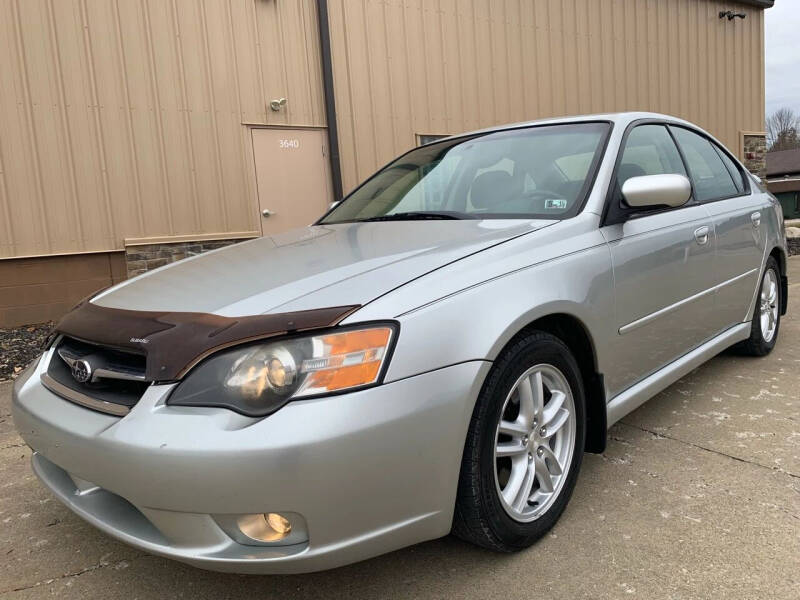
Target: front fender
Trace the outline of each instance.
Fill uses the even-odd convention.
[[[609,250],[596,229],[580,236],[549,235],[555,240],[551,247],[542,238],[537,245],[531,240],[503,249],[503,255],[481,254],[479,264],[460,265],[439,271],[434,282],[424,278],[406,286],[402,304],[390,298],[360,310],[348,317],[347,322],[374,319],[379,313],[384,318],[396,318],[400,323],[400,334],[386,377],[388,382],[462,362],[474,360],[494,360],[512,337],[531,322],[548,315],[567,314],[583,322],[594,341],[597,355],[598,368],[602,373],[608,358],[602,350],[606,340],[613,339],[613,276]],[[467,273],[484,275],[484,280],[449,291]],[[551,258],[546,255],[563,249],[572,251]],[[407,309],[411,297],[417,299],[417,305]],[[446,291],[433,299],[438,290]]]

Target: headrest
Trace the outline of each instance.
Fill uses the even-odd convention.
[[[470,192],[470,199],[472,204],[475,208],[488,209],[509,197],[513,192],[513,177],[505,171],[496,170],[483,173],[474,179],[471,185]]]

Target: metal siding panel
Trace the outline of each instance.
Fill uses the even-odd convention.
[[[519,50],[522,46],[522,30],[516,17],[518,9],[518,0],[505,0],[503,5],[504,19],[504,24],[506,32],[505,55],[505,61],[507,66],[506,75],[508,82],[508,90],[510,111],[512,120],[519,121],[525,119],[526,112],[525,107],[525,79],[522,75],[521,56]]]
[[[445,115],[442,101],[441,90],[437,89],[440,82],[440,75],[437,71],[441,65],[441,60],[430,60],[431,56],[441,57],[437,52],[438,33],[434,23],[435,11],[428,2],[422,0],[418,9],[419,22],[418,39],[422,39],[422,59],[419,63],[424,81],[424,88],[426,92],[426,104],[424,112],[425,116],[424,126],[427,131],[445,131]]]
[[[160,163],[158,159],[156,124],[154,120],[147,56],[147,38],[141,4],[137,3],[116,1],[114,5],[118,50],[124,66],[122,70],[125,96],[125,113],[131,164],[135,185],[131,201],[136,203],[141,232],[166,233],[167,211],[161,202],[144,199],[160,199],[167,195],[161,185],[162,181]]]
[[[259,51],[267,102],[273,98],[285,97],[286,84],[285,67],[283,60],[283,45],[280,38],[278,7],[279,2],[261,2],[253,0],[255,11],[255,17],[258,29]],[[295,109],[287,105],[285,109],[278,112],[266,110],[266,121],[270,124],[287,124],[289,112]]]
[[[197,218],[196,232],[207,231],[220,231],[224,220],[217,180],[216,143],[211,115],[212,109],[212,99],[209,94],[205,59],[206,53],[201,14],[202,6],[199,2],[181,3],[177,14],[177,24],[180,37],[179,47],[183,69],[184,97],[185,109],[188,115],[187,136],[191,149],[196,187],[194,191],[194,201]]]
[[[394,144],[395,140],[392,125],[394,116],[392,112],[392,94],[389,73],[392,67],[392,62],[386,46],[385,25],[382,4],[370,3],[365,5],[362,14],[362,22],[365,28],[368,51],[366,57],[367,79],[371,97],[371,109],[374,123],[372,133],[376,151],[376,159],[378,163],[384,163],[393,158],[396,153]]]
[[[266,112],[265,95],[262,91],[262,83],[258,55],[258,49],[259,41],[256,35],[256,23],[253,17],[254,6],[252,0],[233,0],[227,3],[228,13],[226,18],[227,34],[232,40],[236,64],[237,91],[241,107],[241,113],[240,117],[242,121],[251,123],[264,122],[266,118]]]
[[[160,200],[164,221],[161,227],[171,234],[174,230],[174,219],[173,192],[170,184],[168,159],[166,147],[164,120],[161,102],[162,93],[158,81],[150,6],[149,0],[145,0],[141,5],[142,26],[144,34],[144,42],[146,58],[147,78],[146,90],[149,96],[147,100],[154,125],[154,133],[155,139],[152,152],[153,160],[157,160],[157,166],[152,174],[153,183],[157,180],[160,186],[159,194],[155,197],[154,201]],[[158,176],[154,175],[157,170]]]
[[[346,21],[344,17],[344,4],[342,0],[329,0],[329,23],[332,55],[338,58],[332,62],[333,78],[335,82],[335,100],[337,111],[343,189],[345,193],[356,185],[358,178],[357,172],[359,161],[359,148],[355,142],[355,121],[347,117],[354,110],[352,80],[350,75],[352,66],[350,45],[347,36]]]
[[[407,52],[404,21],[406,12],[402,0],[384,3],[383,27],[386,40],[387,49],[391,62],[390,84],[391,104],[391,109],[393,116],[393,128],[396,152],[411,147],[415,144],[413,119],[411,111],[411,102],[412,98],[410,89],[411,69]]]
[[[102,142],[105,148],[105,166],[107,174],[111,210],[115,227],[115,235],[122,233],[124,238],[142,235],[143,225],[143,212],[139,201],[139,179],[127,93],[127,78],[116,16],[116,4],[100,0],[86,0],[85,5],[87,32],[92,51],[92,65],[95,76],[98,103],[97,109],[101,130]]]
[[[32,226],[37,220],[31,215],[33,204],[30,194],[36,189],[31,187],[30,162],[14,157],[25,156],[29,153],[26,147],[23,121],[24,109],[21,100],[21,71],[16,55],[16,26],[14,20],[10,18],[12,11],[12,0],[3,0],[2,11],[7,18],[0,18],[0,52],[9,59],[0,71],[0,106],[7,107],[0,115],[0,189],[5,235],[0,241],[0,256],[15,254],[26,242],[31,243],[38,238]],[[18,198],[24,198],[24,202],[18,202]]]
[[[226,163],[227,183],[224,194],[225,202],[229,204],[228,216],[229,220],[228,227],[232,229],[249,230],[259,229],[258,217],[252,212],[251,207],[255,205],[256,196],[249,167],[248,156],[250,138],[248,129],[240,125],[246,118],[242,97],[241,58],[237,48],[237,36],[234,27],[232,3],[228,1],[223,9],[224,34],[220,36],[229,53],[229,63],[227,67],[231,70],[232,86],[227,91],[230,95],[228,108],[221,117],[222,126],[219,134],[223,142],[222,156]],[[245,26],[245,32],[250,29]],[[248,66],[253,66],[251,61]]]
[[[603,35],[601,35],[602,27],[598,28],[597,24],[601,21],[605,8],[601,3],[591,0],[586,0],[588,4],[589,20],[592,25],[589,34],[588,44],[590,49],[589,59],[591,86],[591,96],[587,112],[594,110],[602,110],[603,100],[605,96],[605,88],[610,82],[606,82],[602,68],[603,60]]]
[[[325,126],[315,0],[296,0],[276,3],[257,0],[221,0],[194,2],[175,0],[1,0],[0,5],[0,47],[7,59],[0,79],[0,220],[0,257],[121,249],[125,238],[203,234],[251,230],[259,226],[249,130],[244,124],[274,123],[307,126]],[[290,99],[285,109],[276,113],[265,108],[268,100],[277,96]]]
[[[315,1],[267,2],[260,0],[166,0],[1,0],[0,5],[0,46],[8,60],[0,75],[0,150],[0,257],[121,248],[124,237],[185,235],[250,230],[259,227],[250,134],[242,123],[304,126],[325,126]],[[718,0],[329,0],[343,179],[348,190],[397,153],[415,143],[415,133],[446,134],[506,122],[564,114],[646,109],[689,117],[737,150],[740,131],[764,129],[763,10],[746,8],[747,20],[719,20],[717,12],[742,5]],[[287,97],[287,107],[275,113],[265,106],[271,98]]]
[[[65,207],[69,216],[66,223],[70,233],[67,237],[67,243],[73,243],[81,250],[85,250],[84,221],[82,216],[73,149],[73,141],[68,114],[68,105],[66,99],[66,88],[65,77],[62,65],[62,56],[66,54],[61,47],[53,0],[47,0],[47,22],[49,33],[51,60],[55,70],[57,97],[57,104],[58,114],[56,118],[58,129],[58,135],[65,162],[63,166],[68,184],[68,193],[63,195],[68,196],[69,206]]]
[[[573,93],[576,97],[577,112],[583,114],[589,109],[591,92],[588,33],[589,33],[588,15],[585,5],[585,0],[573,0],[573,11],[575,15],[575,37],[574,41],[576,57],[575,81],[576,85]]]
[[[151,86],[157,99],[161,133],[159,145],[163,147],[166,180],[165,201],[169,202],[173,222],[169,234],[188,233],[197,230],[194,198],[196,186],[194,174],[193,157],[187,135],[188,113],[184,109],[181,60],[178,45],[180,39],[175,28],[174,16],[172,3],[159,0],[147,0],[146,8],[150,31],[153,73]]]
[[[311,124],[317,126],[326,126],[324,95],[321,90],[322,74],[321,47],[318,33],[319,29],[319,24],[316,6],[313,2],[302,2],[301,21],[298,25],[303,33],[305,61],[301,66],[305,72],[306,87],[311,113]]]
[[[229,161],[225,160],[237,156],[229,144],[224,143],[228,140],[220,130],[220,119],[224,119],[231,114],[231,109],[235,104],[229,96],[235,84],[230,76],[236,72],[229,58],[229,50],[225,38],[225,28],[218,25],[225,23],[225,11],[220,3],[212,1],[210,10],[208,1],[204,0],[200,4],[200,11],[203,43],[206,90],[209,101],[209,123],[213,140],[212,148],[216,182],[217,202],[221,210],[221,223],[217,226],[217,231],[230,231],[229,204],[226,197],[228,193],[242,191],[233,189],[232,182],[227,174],[231,172]],[[233,115],[237,116],[234,108]]]
[[[453,0],[439,0],[439,14],[438,25],[442,48],[443,62],[443,74],[442,85],[445,91],[446,113],[446,120],[445,129],[464,128],[463,105],[462,70],[458,50],[458,19],[456,6]],[[406,147],[414,146],[414,138],[408,138],[409,143]],[[390,69],[390,78],[392,77]]]
[[[748,41],[760,47],[759,32],[763,11],[748,8],[748,20],[730,23],[717,17],[728,3],[718,0],[398,0],[331,0],[334,70],[345,187],[351,188],[411,142],[414,133],[451,133],[513,121],[568,114],[631,110],[652,110],[687,118],[710,130],[732,148],[738,147],[738,130],[762,128],[758,107],[763,105],[759,89],[763,84],[762,54],[748,61]],[[741,70],[730,68],[732,56],[740,60]]]
[[[25,44],[25,28],[30,26],[21,13],[19,0],[11,0],[9,8],[10,17],[13,28],[14,54],[19,75],[17,91],[17,102],[13,103],[19,108],[13,118],[18,119],[25,127],[15,131],[15,136],[19,144],[16,148],[24,148],[23,152],[17,151],[26,163],[19,171],[26,171],[16,190],[11,191],[10,198],[24,198],[23,204],[29,205],[26,221],[28,231],[34,234],[31,238],[25,239],[23,247],[32,251],[49,252],[51,245],[51,239],[45,207],[45,193],[42,172],[42,163],[36,129],[36,121],[34,112],[39,106],[42,99],[34,97],[32,91],[31,76],[27,54],[30,50]],[[31,4],[23,4],[28,9],[37,7]],[[40,51],[39,45],[33,45],[34,52]],[[34,21],[33,28],[38,28],[39,24]],[[14,156],[8,152],[4,156]]]
[[[697,64],[697,73],[698,89],[706,84],[708,80],[708,37],[709,33],[705,23],[705,20],[708,13],[708,7],[706,3],[700,2],[695,2],[695,15],[697,30],[697,44],[696,51],[698,59]],[[710,112],[709,99],[709,94],[698,95],[698,121],[708,122],[708,117]]]
[[[352,118],[353,126],[353,137],[352,142],[358,149],[359,156],[369,156],[369,161],[359,161],[356,165],[355,181],[350,182],[354,185],[368,175],[368,165],[381,164],[377,157],[377,147],[375,139],[375,118],[374,99],[370,89],[371,79],[367,58],[369,51],[366,33],[363,23],[363,8],[346,1],[343,5],[343,15],[345,23],[351,76],[350,80],[351,96],[354,102],[358,100],[360,105],[352,107],[353,112],[358,115],[358,119]],[[357,20],[361,23],[359,27]]]
[[[537,82],[531,77],[527,76],[528,72],[534,67],[536,58],[535,32],[536,20],[534,16],[532,4],[526,0],[517,0],[517,17],[521,42],[519,50],[520,56],[520,68],[517,75],[522,82],[523,94],[523,108],[525,115],[522,119],[527,119],[538,113],[538,103]]]
[[[60,70],[63,95],[59,100],[61,107],[61,124],[65,139],[64,147],[70,161],[76,198],[74,214],[81,222],[78,232],[77,247],[88,252],[114,247],[114,236],[109,213],[109,205],[104,194],[104,179],[100,167],[99,149],[96,144],[95,125],[96,103],[94,99],[90,64],[86,49],[86,40],[88,33],[83,26],[83,11],[81,2],[73,0],[69,2],[51,1],[51,17],[54,34],[58,41],[58,52],[54,59]]]

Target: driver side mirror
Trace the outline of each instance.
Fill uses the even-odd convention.
[[[679,207],[688,202],[692,192],[690,180],[682,174],[660,174],[656,175],[637,176],[629,178],[622,186],[621,190],[625,203],[633,208]]]

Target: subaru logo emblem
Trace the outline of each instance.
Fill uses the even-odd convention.
[[[89,381],[92,375],[92,368],[90,363],[85,360],[76,360],[73,364],[71,370],[71,374],[76,381],[80,383],[85,383]]]

